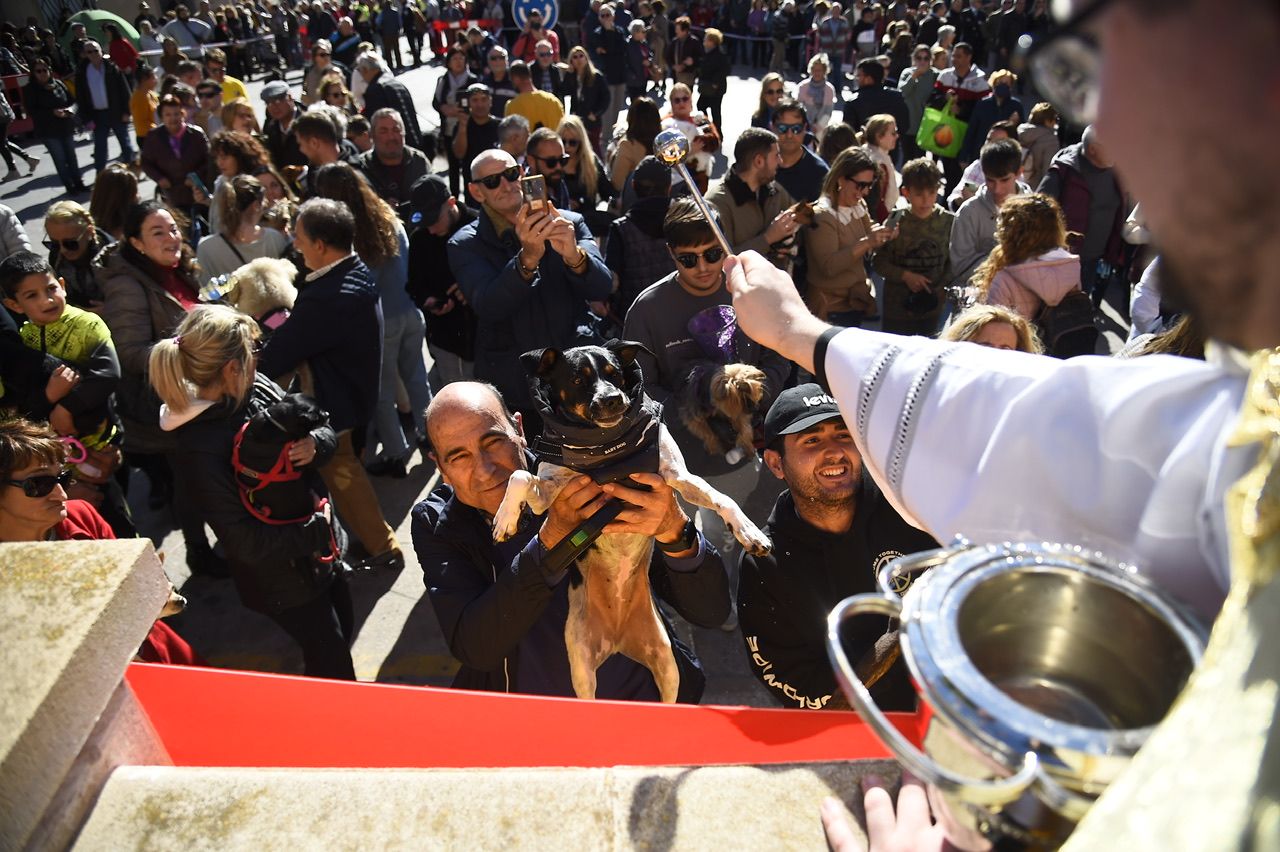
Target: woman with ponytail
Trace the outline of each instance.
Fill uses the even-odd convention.
[[[162,401],[159,425],[183,447],[183,463],[175,468],[176,489],[187,497],[226,548],[228,565],[243,605],[271,618],[302,647],[306,675],[355,680],[349,646],[354,624],[351,597],[341,569],[341,555],[331,549],[344,538],[326,503],[310,516],[285,523],[268,523],[249,511],[240,493],[233,465],[233,453],[238,434],[252,415],[285,398],[284,391],[254,369],[259,329],[254,319],[223,305],[203,305],[190,310],[171,337],[154,344],[149,359],[151,384]],[[313,492],[323,494],[323,485],[315,469],[329,459],[338,443],[334,431],[326,424],[288,446],[287,461],[300,470]]]

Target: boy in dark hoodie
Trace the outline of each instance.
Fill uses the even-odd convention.
[[[885,279],[883,330],[896,334],[932,336],[937,330],[943,294],[941,289],[951,281],[950,241],[955,215],[936,202],[942,178],[937,165],[927,158],[918,158],[905,164],[902,171],[901,195],[909,202],[910,208],[897,214],[899,235],[880,248],[874,256],[874,269]]]

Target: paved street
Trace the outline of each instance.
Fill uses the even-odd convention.
[[[352,651],[360,680],[435,685],[447,684],[456,665],[448,653],[427,597],[409,534],[410,508],[439,481],[435,469],[427,460],[415,454],[406,480],[375,479],[382,508],[406,555],[408,564],[399,576],[361,574],[353,580],[358,632]],[[278,672],[301,672],[301,655],[291,641],[270,621],[240,607],[231,581],[188,577],[180,534],[174,533],[171,513],[146,511],[145,478],[135,474],[131,496],[139,526],[167,556],[166,569],[190,600],[188,611],[170,621],[211,663],[220,666]],[[689,637],[708,674],[707,702],[775,706],[749,671],[740,634],[694,629]],[[27,150],[42,157],[34,177],[0,185],[0,202],[17,211],[37,249],[44,236],[41,215],[61,194],[61,188],[44,147],[29,141]],[[732,140],[748,125],[759,96],[758,76],[740,66],[725,98],[725,139]],[[437,117],[429,104],[441,69],[425,66],[400,75],[413,94],[423,126],[436,127]],[[77,151],[87,185],[92,183],[92,143],[87,136],[82,138]],[[260,81],[247,84],[261,118]],[[714,177],[723,174],[729,163],[724,152],[717,155]],[[156,191],[153,182],[143,179],[142,196],[149,199]],[[300,74],[295,72],[289,76],[296,94]],[[113,138],[110,152],[119,154]],[[1111,332],[1109,348],[1118,341]]]

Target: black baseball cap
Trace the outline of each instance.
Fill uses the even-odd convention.
[[[412,213],[410,217],[410,224],[428,226],[438,221],[442,209],[452,195],[446,181],[438,175],[430,174],[419,179],[411,188],[410,202]]]
[[[765,446],[771,448],[780,437],[800,432],[825,421],[842,417],[835,399],[814,382],[784,390],[773,403],[765,417],[763,426]]]

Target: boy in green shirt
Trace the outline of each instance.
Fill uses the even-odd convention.
[[[68,305],[61,280],[55,277],[47,260],[29,251],[18,251],[0,263],[0,291],[7,309],[27,317],[19,332],[26,347],[60,359],[79,373],[79,381],[58,399],[49,399],[50,409],[45,412],[27,412],[38,417],[45,417],[58,434],[77,437],[89,449],[101,449],[111,442],[117,431],[108,400],[121,379],[120,366],[107,324],[96,314]]]
[[[873,266],[885,280],[883,331],[897,334],[933,336],[936,332],[945,295],[942,289],[951,279],[949,248],[954,215],[936,202],[941,179],[937,166],[926,157],[907,162],[902,171],[901,195],[909,202],[909,209],[899,211],[890,217],[890,225],[896,218],[899,231],[897,238],[887,243],[876,252]]]

